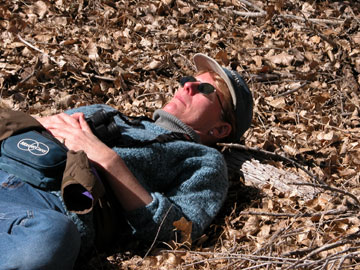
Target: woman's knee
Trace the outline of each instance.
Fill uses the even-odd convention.
[[[80,235],[74,223],[66,216],[61,213],[54,211],[43,211],[38,213],[34,212],[34,218],[31,219],[24,225],[32,231],[33,235],[30,235],[26,238],[32,243],[27,250],[23,250],[22,258],[24,262],[33,265],[34,269],[72,269],[78,255],[80,247]],[[30,227],[34,227],[31,230]]]

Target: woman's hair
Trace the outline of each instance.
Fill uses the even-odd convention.
[[[196,76],[200,75],[204,73],[209,72],[213,76],[215,83],[216,88],[221,94],[223,98],[222,106],[224,111],[223,110],[222,120],[228,123],[232,126],[232,130],[230,134],[225,138],[221,141],[231,141],[234,136],[235,136],[236,132],[236,121],[234,112],[234,108],[230,92],[224,80],[216,73],[212,71],[204,70],[200,70],[194,75]]]

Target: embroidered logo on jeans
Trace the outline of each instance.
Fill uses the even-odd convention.
[[[49,147],[45,144],[32,139],[23,139],[19,141],[17,145],[18,149],[25,151],[27,151],[36,156],[41,156],[46,155],[49,151]]]

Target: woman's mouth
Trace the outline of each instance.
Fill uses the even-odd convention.
[[[186,105],[185,101],[184,100],[180,95],[176,95],[175,98],[179,100],[182,104]]]

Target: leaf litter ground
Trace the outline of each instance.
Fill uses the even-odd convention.
[[[97,254],[80,265],[78,269],[360,269],[359,197],[360,193],[360,121],[359,117],[360,51],[360,3],[353,1],[247,1],[243,0],[203,1],[160,0],[150,1],[60,0],[54,1],[0,0],[0,106],[28,112],[34,115],[49,115],[78,106],[97,103],[106,103],[130,115],[151,115],[155,109],[161,108],[176,90],[179,78],[194,71],[191,60],[194,53],[201,52],[216,58],[221,64],[235,69],[242,74],[252,90],[255,103],[253,124],[244,141],[246,147],[263,150],[297,161],[319,181],[308,181],[320,191],[310,199],[266,185],[260,188],[248,185],[241,175],[233,174],[228,198],[221,212],[201,239],[194,239],[191,248],[189,242],[167,244],[166,248],[154,247],[148,254],[149,248],[141,248],[134,243],[125,249],[115,249],[106,254]],[[262,160],[285,172],[293,172],[309,179],[302,170],[282,160]]]

